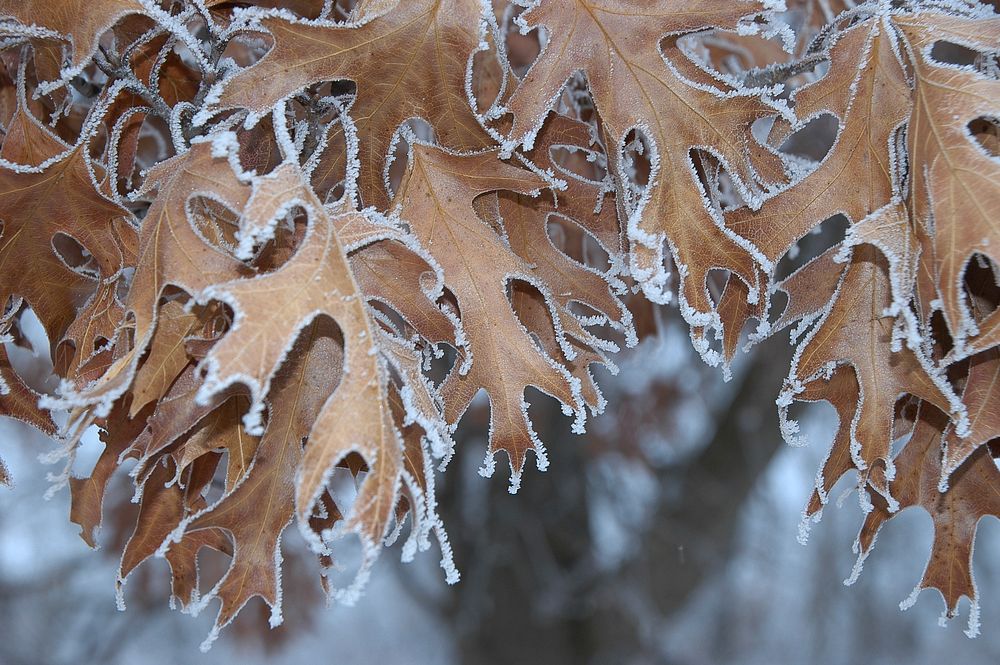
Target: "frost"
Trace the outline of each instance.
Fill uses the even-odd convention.
[[[996,301],[996,284],[967,285],[966,275],[996,269],[995,234],[981,212],[995,208],[995,158],[971,133],[969,119],[1000,117],[987,88],[997,78],[996,49],[979,20],[994,20],[991,8],[959,0],[916,2],[748,2],[746,16],[725,3],[703,17],[597,12],[591,17],[549,11],[551,0],[507,2],[499,19],[491,2],[457,3],[447,13],[431,2],[315,3],[318,19],[267,6],[137,0],[127,7],[88,6],[100,31],[95,37],[38,1],[28,15],[14,2],[2,21],[12,109],[3,131],[0,270],[0,345],[15,342],[24,308],[36,309],[53,338],[36,350],[57,360],[58,386],[39,395],[0,365],[0,408],[42,428],[59,421],[48,496],[68,482],[82,433],[96,424],[113,453],[101,463],[121,471],[144,519],[164,519],[148,481],[159,468],[170,491],[187,492],[210,457],[186,459],[201,450],[229,452],[222,494],[191,496],[155,533],[169,533],[155,553],[173,558],[229,496],[272,481],[297,492],[262,534],[276,538],[270,626],[282,623],[281,536],[291,519],[326,568],[347,538],[360,541],[359,567],[340,589],[323,570],[331,600],[355,603],[383,549],[396,547],[405,563],[437,544],[446,582],[460,579],[435,499],[435,477],[455,456],[457,427],[477,390],[489,399],[489,428],[480,475],[493,476],[500,453],[508,455],[510,493],[519,491],[528,457],[545,472],[550,454],[532,424],[526,388],[558,398],[548,414],[578,434],[609,405],[589,365],[619,372],[613,356],[638,343],[640,295],[653,304],[675,304],[696,354],[730,380],[730,337],[755,319],[744,350],[788,327],[795,354],[775,401],[780,432],[789,445],[805,444],[805,433],[789,412],[795,401],[843,398],[824,391],[843,368],[858,378],[858,399],[836,404],[841,437],[816,477],[797,537],[804,544],[830,499],[825,467],[862,471],[855,492],[866,519],[885,521],[914,502],[905,495],[915,470],[872,423],[902,427],[893,410],[900,394],[932,402],[948,417],[933,432],[953,443],[983,423],[956,393],[977,355],[996,347],[994,315],[974,309]],[[223,585],[253,544],[229,528],[231,568],[204,596],[172,569],[171,603],[195,615],[218,598],[222,606],[201,648],[207,650],[245,601]],[[267,435],[282,407],[301,398],[315,411],[293,443],[302,460],[276,473],[266,452],[233,461],[251,436]],[[333,318],[344,346],[307,372],[295,391],[277,388],[295,362],[297,338],[319,317]],[[864,304],[877,333],[847,311],[846,272],[884,256],[889,287]],[[837,137],[822,161],[780,152],[782,141],[822,113],[838,117]],[[864,76],[878,64],[878,95],[893,95],[891,133],[860,114]],[[81,164],[76,191],[44,190],[26,223],[17,193],[62,173],[63,164]],[[846,149],[856,122],[871,154],[848,162],[839,191],[815,175]],[[777,276],[817,244],[839,241],[824,281],[802,268],[780,283]],[[647,513],[652,477],[642,470],[615,479],[621,503]],[[920,488],[929,500],[968,490],[968,478],[942,470]],[[520,225],[552,218],[571,232],[537,243],[519,240]],[[399,19],[433,28],[423,46],[400,57]],[[974,67],[936,61],[931,50],[943,40],[980,54]],[[531,65],[507,47],[511,30],[537,33],[541,53]],[[712,271],[726,271],[747,301],[722,305]],[[823,219],[842,213],[852,223],[844,238],[819,238]],[[158,308],[178,304],[194,324],[175,335]],[[39,41],[58,42],[71,64],[37,61]],[[786,236],[783,226],[804,191],[810,216]],[[351,466],[354,503],[335,492],[337,466]],[[676,388],[683,399],[711,398],[683,373]],[[870,368],[852,354],[854,338],[881,354]],[[850,585],[873,549],[858,538]],[[973,586],[967,635],[979,633],[979,599]],[[61,234],[82,246],[82,266],[54,240]],[[98,512],[93,500],[75,490],[74,515]],[[571,37],[587,23],[609,48]],[[69,200],[95,203],[92,217],[59,206]],[[640,371],[628,397],[655,393]],[[131,13],[142,15],[139,30],[110,28]],[[839,51],[849,34],[864,37],[849,59]],[[148,377],[164,347],[173,348],[155,382]],[[126,582],[119,567],[115,605],[124,610]],[[832,329],[842,337],[826,355],[816,353]],[[774,292],[789,296],[786,312],[770,312]],[[531,303],[513,296],[514,281],[530,285]],[[398,243],[401,254],[378,258],[379,243]],[[575,125],[578,134],[550,134],[562,121]],[[507,203],[524,206],[535,218],[506,213]],[[665,329],[662,310],[652,307],[653,327]],[[775,40],[759,52],[747,35]],[[886,485],[866,472],[882,463]],[[392,163],[404,140],[407,164]],[[930,319],[943,313],[947,336]],[[52,254],[52,270],[34,265]],[[903,361],[908,373],[889,375]]]

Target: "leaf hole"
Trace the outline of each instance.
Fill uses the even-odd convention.
[[[809,120],[806,125],[794,132],[783,141],[779,149],[782,152],[799,159],[819,163],[824,159],[832,148],[837,137],[840,125],[839,120],[833,114],[822,114]]]
[[[573,220],[558,214],[551,214],[546,221],[546,231],[554,246],[574,260],[601,273],[607,272],[611,267],[611,257],[609,253],[597,239]]]
[[[525,9],[511,5],[512,10],[507,15],[505,42],[508,58],[513,72],[519,77],[523,77],[534,63],[540,54],[542,47],[548,40],[548,34],[544,27],[540,27],[531,31],[527,35],[522,35],[518,27],[513,23],[513,19],[524,12]]]
[[[929,58],[937,64],[967,66],[975,65],[980,55],[978,51],[963,45],[944,40],[937,40],[932,46],[929,52]]]
[[[708,151],[694,150],[689,153],[694,171],[702,190],[715,205],[723,212],[743,206],[746,202],[728,171],[720,160]]]
[[[121,173],[128,183],[132,181],[136,172],[141,172],[174,155],[175,151],[170,136],[170,131],[163,119],[153,115],[148,115],[144,121],[139,131],[139,137],[136,145],[135,166],[130,174]]]
[[[402,315],[394,308],[387,303],[375,298],[369,298],[367,302],[372,311],[373,317],[385,330],[394,336],[405,339],[412,334],[412,328]]]
[[[728,270],[715,268],[710,270],[706,276],[705,284],[714,307],[718,307],[722,298],[722,294],[729,279],[732,273]]]
[[[401,183],[409,162],[409,153],[413,139],[432,144],[435,140],[435,130],[427,122],[420,118],[411,118],[402,124],[396,133],[397,141],[391,159],[387,161],[384,173],[385,184],[390,198],[393,198]]]
[[[96,279],[101,276],[93,256],[87,249],[74,238],[62,232],[56,232],[51,241],[52,249],[62,262],[73,271]]]
[[[949,353],[954,346],[954,342],[947,324],[944,314],[941,310],[936,310],[931,314],[930,325],[931,333],[935,349],[935,356],[943,357]],[[953,380],[959,378],[950,373],[948,379]],[[950,367],[956,367],[955,364]]]
[[[550,160],[561,170],[589,183],[602,183],[608,178],[606,159],[602,152],[598,150],[580,146],[560,145],[555,145],[550,148]]]
[[[559,359],[563,357],[555,338],[552,315],[542,293],[533,285],[522,280],[512,279],[507,282],[507,296],[513,310],[533,341],[540,350],[553,357]]]
[[[796,242],[779,261],[776,267],[775,276],[776,280],[782,280],[814,258],[819,256],[842,241],[850,224],[845,215],[837,214],[825,220]]]
[[[639,195],[649,184],[649,180],[653,166],[650,148],[651,143],[645,133],[638,129],[633,129],[625,136],[622,155],[624,174],[630,189],[635,195]]]
[[[973,316],[977,322],[981,322],[995,311],[1000,305],[1000,272],[988,256],[981,253],[974,253],[966,265],[963,280],[965,291]]]
[[[240,68],[247,68],[252,66],[269,54],[275,42],[269,34],[262,32],[253,32],[249,31],[236,34],[228,43],[222,54],[222,58],[231,58]]]
[[[967,124],[967,128],[973,139],[987,154],[994,158],[1000,157],[1000,122],[995,118],[991,118],[983,116],[973,120]]]
[[[277,271],[284,265],[297,253],[308,230],[309,220],[306,212],[301,206],[295,206],[285,212],[278,221],[273,231],[272,237],[258,247],[252,263],[260,274],[268,274]]]

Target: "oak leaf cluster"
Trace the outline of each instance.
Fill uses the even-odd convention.
[[[261,596],[281,622],[281,533],[293,524],[328,570],[345,535],[361,540],[361,567],[345,586],[323,579],[329,595],[348,602],[358,595],[380,551],[404,535],[403,559],[437,544],[449,582],[459,578],[435,501],[434,480],[453,456],[455,428],[477,393],[488,397],[491,428],[482,473],[492,475],[497,458],[508,460],[513,493],[530,458],[543,471],[550,455],[532,427],[526,397],[536,390],[558,400],[574,432],[609,407],[590,371],[638,341],[632,312],[643,302],[676,303],[702,359],[727,373],[737,354],[769,336],[790,333],[796,351],[786,381],[774,389],[783,433],[797,441],[792,403],[828,401],[840,425],[805,512],[805,523],[818,519],[835,483],[853,470],[866,517],[856,545],[860,567],[882,525],[905,507],[920,505],[934,518],[935,540],[920,588],[938,588],[953,616],[963,595],[973,602],[970,632],[975,633],[978,595],[970,569],[979,518],[1000,513],[996,441],[1000,435],[1000,133],[1000,18],[992,5],[971,0],[333,0],[0,0],[0,414],[25,421],[60,440],[75,523],[94,546],[110,479],[119,470],[131,479],[140,510],[121,557],[118,590],[144,559],[163,556],[170,565],[173,601],[191,612],[221,600],[212,639],[252,597]],[[39,395],[12,369],[7,348],[26,344],[28,312],[44,327],[59,388]],[[105,448],[88,478],[68,474],[82,435],[95,426]],[[835,140],[825,153],[808,156],[790,150],[824,118],[836,124]],[[204,547],[230,556],[229,570],[205,592],[196,560]],[[799,243],[812,233],[829,238],[826,251],[798,260]],[[333,480],[353,476],[358,492],[347,502]],[[847,220],[839,237],[823,222]]]

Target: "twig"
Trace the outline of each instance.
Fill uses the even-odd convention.
[[[137,78],[133,72],[122,64],[118,59],[110,54],[104,46],[99,46],[101,56],[94,59],[96,65],[110,78],[126,81],[127,89],[138,95],[153,111],[157,115],[169,123],[171,118],[172,109],[162,98]]]

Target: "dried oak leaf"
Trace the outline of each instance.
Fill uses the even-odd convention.
[[[389,376],[377,344],[378,328],[373,325],[363,296],[350,270],[346,254],[336,234],[336,224],[316,197],[298,166],[287,162],[271,173],[255,179],[253,199],[241,221],[241,247],[248,247],[247,239],[266,241],[277,217],[294,207],[304,208],[310,223],[298,251],[276,271],[262,276],[212,285],[199,294],[200,300],[219,299],[234,310],[234,324],[201,362],[207,373],[198,397],[201,401],[233,384],[242,383],[251,390],[252,406],[245,420],[249,432],[258,431],[265,398],[271,412],[280,407],[284,394],[271,381],[303,327],[318,318],[335,322],[343,336],[344,371],[338,385],[316,417],[298,471],[293,504],[300,529],[319,553],[327,549],[309,525],[333,467],[355,452],[364,460],[368,470],[342,531],[360,536],[364,549],[363,564],[351,587],[337,593],[350,599],[364,583],[392,519],[401,486],[414,483],[401,461],[403,445],[388,402]],[[353,211],[342,214],[362,215]]]
[[[912,178],[907,207],[928,232],[929,248],[920,256],[934,279],[948,326],[958,348],[962,350],[968,337],[980,336],[969,340],[967,354],[982,350],[1000,343],[1000,314],[996,313],[980,324],[975,323],[961,286],[963,273],[974,252],[984,254],[995,262],[999,259],[1000,233],[996,220],[1000,205],[1000,161],[976,143],[967,126],[980,117],[1000,116],[1000,81],[974,70],[936,61],[930,51],[937,41],[954,42],[988,53],[995,52],[1000,20],[996,15],[966,18],[926,12],[893,17],[893,25],[900,31],[912,56],[913,110],[907,133],[907,159]]]
[[[829,493],[840,478],[856,467],[852,456],[851,435],[851,422],[857,409],[857,400],[860,390],[854,369],[847,365],[839,365],[828,380],[816,380],[806,385],[801,393],[795,396],[797,400],[806,402],[829,401],[835,410],[839,421],[835,437],[816,479],[815,486],[804,513],[805,518],[816,521],[820,519],[822,510],[829,500]],[[807,533],[803,528],[800,532],[800,540],[805,541]],[[803,527],[808,527],[808,522],[803,520]],[[831,401],[830,396],[836,396]]]
[[[31,305],[51,340],[60,340],[77,316],[77,309],[96,288],[95,278],[109,279],[125,267],[126,254],[118,238],[129,226],[120,222],[130,217],[130,212],[98,193],[84,140],[71,149],[30,116],[22,104],[15,114],[16,131],[7,133],[0,156],[9,163],[0,167],[0,301],[6,303],[11,296],[20,295]],[[63,236],[86,252],[77,257],[92,274],[73,268],[56,249],[57,241]]]
[[[99,37],[119,20],[131,14],[145,13],[145,9],[139,0],[63,0],[56,2],[45,0],[0,0],[0,17],[11,19],[26,27],[25,35],[36,36],[57,37],[66,39],[72,44],[72,52],[67,73],[74,73],[80,70],[98,48]],[[43,34],[34,34],[40,28]]]
[[[140,227],[136,265],[125,305],[133,330],[134,345],[118,357],[96,386],[88,388],[85,394],[70,397],[75,402],[101,403],[117,397],[132,384],[137,367],[156,331],[159,300],[168,287],[176,287],[190,294],[195,294],[213,284],[253,273],[252,269],[230,254],[209,243],[192,224],[191,202],[198,197],[204,197],[235,212],[242,211],[251,193],[251,186],[240,179],[227,163],[224,150],[218,151],[210,140],[194,141],[187,152],[161,162],[149,170],[139,193],[153,199]]]
[[[611,365],[606,353],[619,350],[616,343],[598,337],[584,326],[604,324],[623,335],[630,346],[636,342],[630,313],[609,283],[624,266],[621,232],[613,199],[605,201],[608,191],[604,183],[588,180],[562,167],[554,153],[568,151],[594,153],[590,127],[558,113],[547,121],[528,156],[540,167],[559,174],[565,179],[566,189],[535,196],[512,192],[501,192],[497,200],[498,226],[505,234],[511,249],[530,266],[533,284],[545,284],[548,290],[548,301],[537,288],[514,285],[512,304],[529,331],[538,337],[548,355],[559,360],[581,382],[584,400],[595,414],[603,410],[605,402],[589,370],[591,364]],[[561,223],[561,228],[577,228],[588,234],[608,252],[611,262],[605,273],[585,265],[555,245],[549,234],[549,224]],[[578,305],[583,305],[586,314],[579,314]]]
[[[212,451],[224,451],[227,455],[225,491],[230,493],[243,478],[253,459],[256,450],[259,445],[259,437],[248,434],[242,426],[242,417],[250,404],[244,395],[234,395],[225,401],[199,422],[196,428],[169,454],[174,458],[179,475],[204,455]]]
[[[0,414],[28,424],[51,436],[55,434],[56,427],[47,410],[38,408],[39,393],[26,384],[11,364],[6,346],[10,338],[0,333]]]
[[[57,374],[79,383],[87,383],[98,378],[106,367],[109,344],[116,341],[124,326],[125,307],[120,298],[126,278],[123,270],[109,277],[100,279],[96,290],[80,309],[75,320],[70,324],[55,350],[55,370]],[[127,221],[121,220],[114,227],[114,238],[123,257],[123,267],[134,267],[138,239],[136,229]]]
[[[943,494],[939,489],[942,432],[948,424],[948,417],[924,403],[920,410],[912,436],[894,460],[897,474],[890,487],[901,508],[920,506],[930,514],[934,524],[934,539],[930,556],[921,581],[910,596],[899,605],[904,609],[915,603],[918,593],[924,588],[935,588],[941,593],[946,605],[946,616],[952,619],[957,613],[959,600],[965,595],[972,603],[967,633],[971,638],[978,634],[978,593],[972,574],[973,545],[980,518],[989,515],[1000,517],[1000,474],[987,446],[979,447],[952,475],[952,487]],[[875,507],[867,516],[859,534],[857,545],[859,559],[850,582],[857,576],[864,560],[872,551],[878,534],[884,523],[895,515],[884,500],[875,497]]]
[[[904,344],[894,351],[894,317],[887,311],[892,301],[887,267],[876,249],[868,244],[856,248],[831,303],[818,323],[799,344],[779,402],[786,436],[795,434],[793,424],[785,421],[788,404],[808,388],[809,401],[826,399],[842,414],[853,413],[852,419],[842,418],[839,428],[848,428],[850,436],[836,438],[839,445],[849,445],[851,458],[867,484],[894,505],[887,483],[895,476],[890,455],[896,401],[906,393],[924,400],[950,414],[956,422],[965,422],[965,415],[960,402],[943,378],[933,373],[928,360]],[[842,382],[829,383],[825,381],[840,364],[853,367],[859,391],[844,391]],[[809,386],[818,380],[824,384]]]
[[[635,129],[650,141],[652,172],[641,199],[620,201],[628,213],[632,269],[648,297],[659,302],[667,299],[663,247],[666,239],[680,269],[682,312],[691,325],[721,324],[705,285],[708,271],[724,268],[739,276],[756,295],[761,290],[753,257],[722,226],[717,214],[710,210],[689,155],[693,149],[708,150],[720,159],[746,198],[759,200],[758,181],[775,182],[784,179],[784,169],[778,156],[752,138],[749,127],[756,119],[778,115],[778,110],[755,90],[740,91],[698,69],[676,45],[677,35],[709,28],[735,28],[767,8],[760,2],[665,2],[550,0],[533,6],[519,17],[523,31],[545,25],[549,36],[546,46],[506,105],[515,117],[510,142],[529,146],[567,81],[576,71],[585,74],[599,116],[611,165],[621,193],[629,179],[624,140]],[[669,35],[663,52],[659,42]]]
[[[219,456],[206,456],[199,459],[199,464],[205,469],[198,469],[202,482],[189,475],[184,486],[177,482],[175,469],[166,461],[158,464],[144,483],[140,506],[134,529],[123,550],[116,582],[120,609],[124,609],[123,587],[130,573],[144,561],[155,554],[161,545],[186,516],[205,508],[205,499],[201,494],[204,488],[203,482],[210,481]],[[198,571],[196,565],[189,568],[175,556],[179,552],[169,551],[166,556],[171,568],[173,598],[179,599],[185,608],[189,603],[191,595],[187,590],[187,580],[190,575],[195,580],[191,590],[196,589]],[[232,545],[220,529],[203,529],[185,538],[185,552],[191,551],[190,561],[193,565],[198,551],[205,546],[232,555]]]
[[[840,249],[839,245],[831,248],[802,266],[782,281],[775,285],[774,290],[784,292],[787,297],[787,304],[776,322],[771,325],[771,334],[776,333],[795,323],[800,323],[799,328],[793,336],[795,338],[824,311],[837,292],[845,267],[836,260]]]
[[[152,470],[164,451],[169,450],[183,459],[183,449],[176,450],[175,444],[188,434],[193,433],[184,441],[185,446],[195,436],[208,436],[202,421],[212,414],[217,415],[218,410],[230,399],[242,393],[238,385],[214,395],[211,399],[200,401],[195,399],[202,384],[201,378],[193,365],[187,365],[171,385],[168,391],[154,403],[155,409],[143,421],[147,426],[141,429],[131,442],[123,457],[136,458],[137,462],[130,475],[139,479],[137,484],[141,485],[145,478]],[[183,468],[178,464],[179,473]]]
[[[216,503],[188,518],[172,539],[181,541],[206,530],[224,532],[232,539],[233,559],[223,578],[198,603],[202,607],[217,596],[221,601],[221,608],[206,644],[210,644],[222,627],[226,626],[252,597],[259,596],[272,608],[271,627],[281,623],[279,574],[281,535],[295,513],[296,478],[303,459],[302,443],[313,429],[328,398],[342,380],[343,356],[335,328],[329,319],[318,318],[307,324],[275,377],[267,424],[248,471],[239,482]]]
[[[466,92],[466,66],[482,40],[485,29],[482,3],[477,0],[407,0],[378,16],[355,25],[297,22],[279,17],[266,17],[259,22],[275,42],[272,48],[259,62],[226,82],[219,98],[219,108],[243,107],[260,114],[268,113],[276,103],[317,82],[336,80],[353,80],[357,85],[357,93],[349,111],[356,127],[360,165],[359,187],[363,204],[385,209],[390,201],[384,174],[398,128],[406,119],[423,118],[434,128],[436,142],[448,148],[466,150],[488,147],[494,142],[473,113]]]
[[[953,427],[949,428],[944,439],[944,454],[941,481],[943,486],[947,485],[949,477],[978,449],[1000,436],[1000,349],[995,347],[974,356],[970,361],[970,366],[962,397],[968,411],[970,430],[967,437],[959,437]]]
[[[432,255],[443,271],[445,284],[456,298],[471,357],[471,369],[457,362],[441,387],[447,423],[456,424],[480,388],[485,390],[491,403],[490,437],[484,472],[492,472],[495,453],[503,449],[509,455],[512,472],[511,491],[517,490],[528,450],[533,450],[542,469],[547,462],[544,450],[530,426],[524,390],[530,385],[558,399],[577,419],[574,427],[578,429],[584,417],[579,381],[537,346],[516,316],[506,295],[509,282],[520,279],[536,286],[550,303],[554,289],[540,280],[530,265],[516,254],[492,226],[478,216],[472,204],[477,196],[501,190],[528,194],[546,186],[545,181],[530,172],[498,161],[496,151],[467,155],[454,155],[427,145],[413,145],[411,161],[396,198],[400,217],[408,224],[424,249]]]
[[[842,33],[829,51],[830,69],[823,78],[796,91],[793,98],[798,121],[802,125],[824,113],[832,113],[841,121],[841,129],[833,148],[818,167],[786,190],[765,201],[757,211],[743,206],[726,215],[726,226],[755,245],[772,266],[786,253],[790,246],[821,222],[839,213],[856,223],[887,204],[895,194],[894,185],[900,174],[894,172],[894,134],[906,121],[910,113],[909,91],[904,71],[895,52],[894,38],[888,27],[878,20],[869,20]]]
[[[381,240],[364,246],[350,253],[350,267],[359,287],[369,302],[378,302],[389,306],[404,319],[420,337],[432,344],[446,343],[458,348],[455,322],[429,299],[436,295],[440,287],[432,266],[411,248],[396,240]],[[344,215],[340,219],[351,219],[354,215]],[[345,235],[338,230],[338,237],[343,239]]]
[[[192,198],[203,196],[236,212],[242,211],[251,192],[251,186],[239,179],[210,141],[193,142],[188,152],[161,162],[149,170],[139,193],[153,197],[151,205],[141,224],[137,266],[126,305],[135,318],[135,338],[138,351],[144,350],[154,323],[157,302],[167,285],[178,287],[193,295],[215,283],[251,273],[243,263],[206,242],[190,222],[188,211]]]
[[[105,447],[88,477],[84,478],[71,477],[68,482],[71,497],[70,520],[81,527],[81,537],[91,548],[96,547],[96,534],[102,523],[104,498],[109,480],[119,466],[121,456],[129,447],[145,426],[145,412],[135,419],[127,418],[127,399],[115,404],[106,417],[95,420],[100,427],[99,436]]]
[[[136,373],[131,390],[132,396],[130,418],[151,401],[157,401],[166,394],[169,387],[190,361],[185,349],[184,342],[199,323],[197,315],[192,311],[187,311],[182,301],[174,300],[165,303],[160,307],[156,333],[152,338],[146,358]]]
[[[331,212],[337,238],[348,255],[352,274],[365,298],[371,304],[377,303],[389,308],[403,319],[404,330],[397,330],[394,324],[386,322],[389,328],[409,339],[415,334],[422,340],[432,345],[444,343],[457,348],[462,347],[460,323],[446,313],[434,302],[442,296],[443,284],[439,269],[430,255],[419,246],[411,235],[381,215],[365,215],[343,214],[350,211],[349,205],[343,200],[327,209]]]

